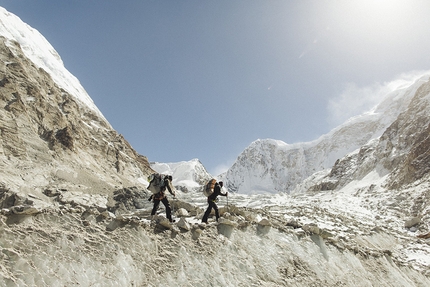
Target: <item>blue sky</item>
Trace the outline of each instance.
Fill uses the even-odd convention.
[[[430,69],[430,1],[407,0],[314,1],[226,0],[164,1],[116,0],[92,1],[0,0],[0,5],[16,15],[43,34],[61,56],[67,69],[78,78],[97,106],[116,130],[123,135],[138,152],[148,157],[149,161],[168,162],[186,161],[197,157],[214,176],[222,169],[231,165],[239,154],[255,139],[271,138],[291,143],[314,140],[351,116],[362,112],[378,101],[376,89],[406,73]]]

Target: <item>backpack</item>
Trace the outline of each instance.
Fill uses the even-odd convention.
[[[214,179],[212,179],[204,186],[203,193],[206,197],[208,197],[214,192],[214,188],[216,183],[216,180]]]
[[[154,194],[156,194],[163,190],[164,184],[164,180],[166,176],[166,175],[161,174],[157,173],[152,173],[148,178],[149,184],[147,188],[149,190]]]

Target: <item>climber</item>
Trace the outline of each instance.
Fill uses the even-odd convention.
[[[153,208],[150,216],[154,216],[159,206],[160,201],[164,204],[166,211],[166,215],[167,219],[171,222],[174,222],[171,215],[171,209],[170,204],[165,193],[166,189],[167,188],[170,193],[171,194],[175,197],[176,196],[171,184],[172,180],[172,176],[169,175],[164,177],[164,182],[159,192],[155,194],[151,195],[152,196],[148,199],[149,201],[153,200],[154,204],[153,203]]]
[[[221,190],[223,186],[223,182],[221,181],[216,183],[214,189],[213,193],[209,195],[207,200],[209,205],[202,219],[203,224],[204,223],[209,223],[207,222],[210,212],[211,214],[212,207],[215,211],[216,221],[218,221],[219,217],[219,212],[218,207],[216,203],[218,200],[217,198],[219,195],[224,196],[228,196],[228,192],[224,193],[226,194],[221,193]]]

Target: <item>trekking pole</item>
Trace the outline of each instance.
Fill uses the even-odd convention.
[[[171,208],[172,210],[172,215],[175,216],[174,210],[174,206],[176,202],[176,194],[173,198],[173,202],[171,203],[173,203]]]
[[[226,197],[227,197],[227,208],[228,212],[230,212],[229,208],[228,195],[228,193]]]

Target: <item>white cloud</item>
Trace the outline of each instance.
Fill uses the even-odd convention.
[[[430,71],[412,71],[412,72],[401,74],[396,79],[389,82],[377,83],[364,87],[359,87],[354,83],[349,83],[345,85],[345,88],[341,94],[333,98],[329,99],[327,109],[329,114],[328,119],[329,123],[334,126],[341,124],[351,117],[358,115],[370,110],[378,104],[391,92],[405,86],[410,85],[419,78],[430,73]]]
[[[212,175],[215,176],[217,176],[227,171],[232,165],[232,163],[223,163],[218,165],[210,171],[208,172]]]
[[[337,125],[342,123],[351,117],[362,113],[370,109],[382,100],[384,93],[384,88],[381,84],[377,83],[367,87],[359,87],[354,83],[348,83],[341,94],[334,98],[330,99],[328,103],[329,121],[330,124]]]

